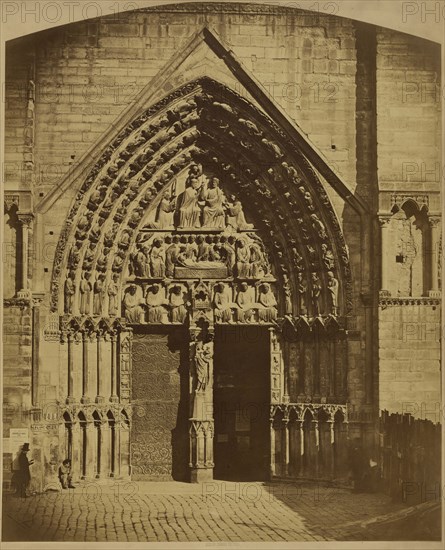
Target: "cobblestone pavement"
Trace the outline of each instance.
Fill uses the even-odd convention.
[[[364,526],[370,519],[390,513],[403,513],[404,505],[391,503],[389,497],[379,494],[353,494],[349,489],[322,486],[317,484],[238,483],[218,481],[192,485],[178,482],[158,483],[115,481],[114,484],[103,485],[91,482],[70,490],[38,494],[22,499],[6,494],[3,501],[3,540],[68,541],[128,541],[133,542],[156,541],[275,541],[372,540],[374,534]]]

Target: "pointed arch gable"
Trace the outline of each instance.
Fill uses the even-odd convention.
[[[86,177],[72,207],[59,241],[53,270],[52,285],[52,309],[60,312],[67,281],[63,284],[65,273],[73,288],[78,290],[81,280],[94,274],[106,286],[113,281],[122,287],[122,275],[129,261],[128,251],[134,243],[148,213],[157,207],[162,196],[173,180],[193,163],[204,163],[223,178],[229,190],[240,198],[246,209],[257,222],[274,261],[276,272],[284,287],[290,283],[295,295],[303,272],[312,293],[317,286],[327,288],[331,279],[337,277],[342,295],[343,314],[351,307],[350,272],[348,254],[338,220],[322,184],[304,155],[281,127],[256,106],[221,83],[205,77],[182,86],[148,109],[130,123],[114,138]]]

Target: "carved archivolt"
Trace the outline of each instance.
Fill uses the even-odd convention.
[[[157,284],[166,292],[165,301],[171,301],[173,287],[165,280],[176,279],[178,308],[180,299],[189,279],[205,279],[226,284],[235,295],[242,283],[257,289],[260,281],[274,283],[267,289],[276,298],[278,316],[345,315],[352,305],[349,258],[337,218],[317,176],[288,134],[249,102],[224,86],[205,77],[179,89],[143,113],[117,135],[88,174],[74,202],[58,243],[52,277],[52,311],[76,316],[120,317],[124,313],[122,306],[130,281],[142,290],[145,302],[144,319],[148,323],[147,287]],[[169,266],[165,254],[176,238],[182,247],[180,260]],[[210,245],[207,259],[186,258],[186,254],[203,243]],[[241,238],[248,241],[249,256],[243,272]],[[263,261],[253,261],[255,245]],[[172,320],[171,302],[165,310]],[[177,320],[184,316],[178,309],[174,315]],[[202,262],[208,262],[206,270],[202,271]]]

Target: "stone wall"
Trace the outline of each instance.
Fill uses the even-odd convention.
[[[379,186],[381,191],[399,191],[404,190],[418,192],[422,190],[435,192],[439,192],[441,145],[441,101],[440,48],[438,44],[386,29],[377,29],[377,116],[379,175]]]
[[[430,305],[410,303],[404,303],[381,306],[379,315],[380,333],[379,345],[380,379],[380,408],[391,412],[410,413],[416,418],[428,419],[437,422],[441,422],[440,406],[441,396],[440,371],[440,341],[441,337],[440,304],[432,302]]]
[[[410,197],[432,217],[440,213],[441,153],[441,99],[440,48],[437,44],[379,27],[377,31],[377,136],[379,207],[381,215],[393,209],[397,199],[399,204]],[[379,315],[379,380],[380,408],[395,412],[411,412],[416,417],[440,421],[439,414],[425,412],[435,410],[440,398],[440,301],[395,299],[383,302]],[[439,269],[438,264],[431,266],[431,254],[438,254],[439,250],[433,250],[424,210],[416,216],[400,211],[392,217],[389,228],[388,249],[381,251],[389,265],[387,286],[392,296],[426,297],[430,286],[432,269]]]

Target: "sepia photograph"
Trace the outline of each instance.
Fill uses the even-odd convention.
[[[442,186],[444,182],[443,136],[445,2],[428,0],[244,1],[119,0],[1,1],[1,187],[3,192],[1,391],[2,397],[1,548],[65,547],[102,548],[216,547],[311,548],[443,548],[442,406]]]

